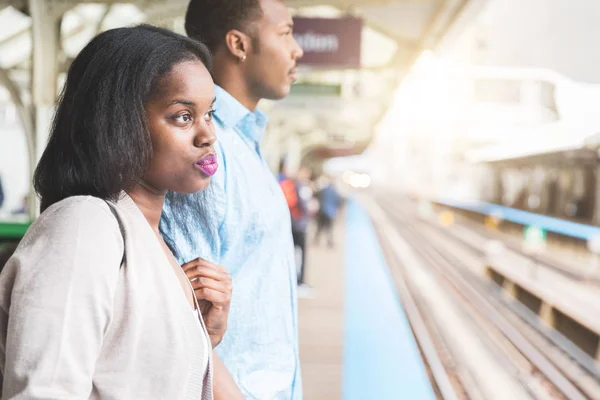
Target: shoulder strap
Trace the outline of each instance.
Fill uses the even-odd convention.
[[[105,201],[109,207],[110,210],[114,216],[117,221],[120,230],[124,248],[121,263],[121,267],[122,267],[125,261],[125,233],[124,226],[120,217],[116,209],[114,204],[110,202],[105,200]]]

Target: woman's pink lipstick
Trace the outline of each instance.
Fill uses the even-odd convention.
[[[209,154],[201,159],[195,164],[205,175],[209,176],[213,176],[216,172],[218,168],[217,156],[213,154]]]

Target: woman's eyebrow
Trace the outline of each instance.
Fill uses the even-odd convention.
[[[196,106],[196,105],[193,101],[181,99],[176,99],[172,101],[167,105],[169,106],[177,104],[180,104],[190,106]]]

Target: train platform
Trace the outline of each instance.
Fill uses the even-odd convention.
[[[600,311],[600,287],[596,282],[546,263],[569,258],[553,250],[552,257],[541,262],[505,245],[500,252],[489,254],[489,243],[513,240],[458,220],[452,225],[441,224],[438,218],[420,218],[417,204],[387,195],[366,194],[350,201],[335,225],[336,247],[309,243],[306,279],[312,290],[303,290],[299,302],[300,346],[305,399],[460,399],[464,398],[527,399],[560,393],[566,398],[596,398],[600,393],[600,326],[594,316]]]
[[[325,244],[315,245],[310,234],[305,281],[313,288],[309,291],[303,290],[299,302],[300,353],[303,377],[304,395],[307,400],[343,399],[348,400],[379,399],[383,400],[405,398],[426,400],[435,398],[433,390],[416,342],[398,296],[371,221],[360,203],[350,199],[343,215],[340,215],[335,225],[336,247],[330,248]]]

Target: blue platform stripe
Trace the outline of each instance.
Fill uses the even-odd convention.
[[[533,225],[551,232],[566,236],[587,240],[593,236],[600,235],[600,227],[577,223],[556,218],[524,211],[489,203],[481,202],[473,200],[469,201],[463,200],[441,199],[435,202],[451,207],[475,212],[486,215],[496,215],[508,221],[522,225]]]
[[[345,268],[343,400],[427,400],[435,398],[432,388],[411,329],[402,308],[388,268],[371,222],[363,208],[356,201],[352,200],[348,204],[346,228]]]

